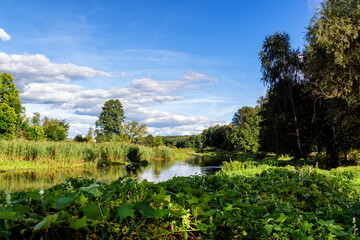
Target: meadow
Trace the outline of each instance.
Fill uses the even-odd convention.
[[[329,170],[306,166],[299,167],[287,165],[283,166],[285,161],[278,163],[266,159],[257,161],[232,161],[224,164],[221,170],[214,175],[202,176],[178,177],[156,184],[145,181],[139,183],[135,180],[124,177],[108,184],[89,179],[79,179],[71,178],[48,189],[39,189],[29,192],[19,192],[11,193],[7,191],[0,198],[0,237],[6,239],[36,239],[40,237],[44,239],[214,239],[360,239],[358,231],[360,210],[358,185],[359,179],[358,172],[360,167],[345,167]]]

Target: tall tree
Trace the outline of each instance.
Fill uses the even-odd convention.
[[[312,19],[308,28],[307,39],[308,39],[307,54],[309,65],[309,71],[308,72],[312,79],[315,86],[314,93],[318,96],[329,98],[340,97],[351,103],[360,103],[360,76],[359,72],[360,66],[360,29],[360,4],[359,0],[327,0],[321,3],[321,7]]]
[[[125,118],[124,113],[124,111],[121,103],[118,99],[114,100],[112,99],[105,102],[101,112],[96,123],[96,128],[98,128],[96,132],[97,134],[97,140],[100,140],[100,138],[104,140],[109,140],[114,136],[121,136],[122,134],[122,122],[123,124]]]
[[[297,157],[301,157],[306,158],[306,153],[302,142],[302,138],[300,128],[298,108],[299,110],[299,104],[296,100],[296,96],[299,96],[294,91],[299,91],[298,87],[301,86],[303,79],[303,64],[302,57],[299,50],[295,50],[291,48],[289,34],[276,32],[272,35],[265,38],[262,49],[259,55],[261,63],[262,79],[263,83],[269,86],[268,95],[272,95],[268,99],[270,105],[277,104],[279,109],[273,108],[272,109],[278,112],[278,120],[273,121],[275,116],[267,119],[265,123],[267,122],[273,125],[278,124],[280,119],[289,120],[291,124],[288,129],[290,132],[286,134],[294,135],[296,143],[297,149],[293,149],[293,154]],[[287,139],[292,140],[291,136],[287,136]],[[287,118],[291,115],[291,120]],[[281,142],[276,145],[280,146]],[[284,120],[283,123],[288,124]]]
[[[21,104],[21,100],[19,96],[20,91],[16,87],[13,79],[11,75],[3,72],[0,76],[0,134],[0,138],[5,138],[10,139],[14,138],[21,125],[22,121],[22,113],[25,111]]]
[[[334,166],[340,165],[341,161],[341,155],[344,156],[352,148],[359,148],[360,146],[360,76],[359,72],[360,66],[360,2],[357,0],[327,0],[322,3],[320,8],[312,19],[308,28],[307,38],[308,43],[306,51],[307,69],[306,73],[311,83],[313,96],[315,100],[316,112],[316,120],[319,127],[319,145],[324,146],[330,159],[329,165]]]

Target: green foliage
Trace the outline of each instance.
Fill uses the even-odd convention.
[[[95,142],[94,139],[94,130],[92,126],[91,127],[90,125],[89,130],[85,138],[85,141],[88,142],[92,143]]]
[[[199,135],[185,135],[181,136],[162,136],[162,142],[167,146],[174,146],[178,148],[186,148],[201,149],[202,145],[201,140],[201,136]],[[159,141],[160,140],[160,136],[158,136]]]
[[[234,146],[235,149],[240,149],[246,152],[253,152],[253,153],[257,151],[259,147],[259,134],[260,128],[259,126],[261,118],[258,113],[259,107],[254,108],[245,106],[240,109],[235,113],[233,118],[232,123],[235,128],[233,132],[230,137],[230,141]]]
[[[22,113],[25,111],[21,104],[21,100],[19,96],[20,91],[15,88],[14,80],[11,75],[3,72],[0,76],[0,138],[9,139],[13,139],[20,128],[22,120]]]
[[[46,136],[47,140],[56,141],[62,141],[66,139],[68,135],[67,130],[68,132],[69,126],[70,125],[66,123],[65,120],[61,120],[45,118],[43,122],[43,126],[42,127]]]
[[[308,40],[307,53],[307,57],[309,61],[309,74],[315,87],[313,92],[318,96],[327,98],[335,97],[339,97],[344,99],[350,103],[359,105],[360,101],[359,95],[360,89],[360,80],[359,76],[360,62],[359,58],[360,52],[359,40],[360,12],[360,4],[358,0],[345,0],[341,1],[335,0],[325,0],[311,21],[308,30],[307,36]]]
[[[79,134],[75,136],[73,140],[77,142],[85,142],[86,140],[87,139],[83,138],[81,134]]]
[[[287,33],[276,33],[266,37],[263,43],[262,51],[258,54],[261,62],[262,78],[263,83],[269,86],[267,94],[265,98],[261,99],[261,105],[260,114],[262,118],[260,137],[261,149],[265,151],[269,151],[284,154],[291,154],[297,158],[302,158],[306,159],[315,141],[313,132],[314,128],[312,116],[313,116],[314,103],[310,97],[309,85],[304,76],[304,71],[305,67],[304,60],[299,50],[292,49],[290,45],[290,38]]]
[[[292,167],[274,167],[267,165],[253,165],[249,163],[232,162],[226,164],[221,172],[212,176],[176,177],[169,181],[156,184],[145,181],[140,183],[123,177],[109,184],[101,183],[91,179],[69,179],[63,183],[42,191],[8,193],[0,196],[0,238],[20,239],[50,239],[95,238],[120,239],[124,238],[143,239],[174,239],[178,238],[207,239],[329,239],[333,238],[346,239],[358,238],[359,195],[342,176],[346,173],[314,169],[311,173],[306,169],[297,170]]]
[[[102,141],[104,140],[108,140],[112,138],[112,136],[119,136],[123,133],[122,132],[121,126],[125,119],[124,112],[121,102],[118,99],[114,100],[112,99],[105,102],[103,108],[102,106],[102,111],[99,116],[99,118],[96,122],[97,132],[97,139],[96,139],[98,142],[98,139]]]
[[[7,139],[12,139],[15,137],[16,129],[16,122],[17,120],[16,115],[14,109],[10,107],[7,103],[4,103],[0,102],[0,138]]]
[[[147,134],[147,131],[146,124],[141,124],[140,126],[138,121],[133,121],[131,122],[125,123],[121,126],[121,130],[123,135],[124,140],[128,142],[133,143],[138,142],[136,143],[141,143],[145,134]]]
[[[140,153],[140,149],[137,147],[131,147],[128,152],[126,157],[128,161],[130,161],[132,163],[140,163],[140,162],[142,159],[142,154]]]
[[[16,168],[16,165],[20,164],[16,161],[27,160],[37,160],[38,167],[58,167],[62,165],[65,166],[81,166],[86,162],[91,164],[95,164],[104,160],[107,164],[111,161],[124,161],[128,153],[131,148],[138,148],[143,160],[151,161],[155,161],[158,159],[175,157],[176,151],[167,147],[153,148],[140,145],[136,145],[123,142],[115,142],[93,143],[84,142],[80,143],[72,141],[38,141],[40,142],[22,140],[10,141],[0,140],[0,160],[11,160],[13,164],[10,165],[9,168]]]
[[[42,141],[46,139],[45,133],[43,128],[41,126],[35,125],[31,125],[27,130],[28,138],[29,140],[38,141]]]
[[[247,152],[257,152],[259,145],[259,132],[260,128],[259,126],[261,118],[258,113],[259,107],[254,108],[246,106],[239,109],[234,115],[232,122],[232,124],[223,126],[217,125],[204,130],[200,136],[201,140],[196,143],[198,147],[204,149],[208,148],[226,150],[239,150]]]

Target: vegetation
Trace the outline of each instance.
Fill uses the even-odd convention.
[[[0,138],[9,139],[14,139],[20,127],[22,119],[22,114],[24,110],[21,104],[21,100],[19,96],[20,91],[15,88],[14,80],[11,75],[3,72],[0,76]]]
[[[37,142],[21,140],[23,141],[10,141],[0,140],[0,169],[5,170],[17,168],[18,170],[23,164],[24,168],[32,167],[41,168],[70,167],[81,166],[85,163],[90,164],[118,161],[125,161],[127,155],[130,149],[137,148],[142,156],[140,160],[155,161],[156,159],[173,158],[180,154],[176,150],[164,147],[156,149],[144,146],[131,144],[126,142],[82,143],[78,143],[69,141],[65,142],[49,142],[39,141]],[[184,157],[184,154],[180,156]]]
[[[122,133],[125,141],[132,143],[138,142],[142,142],[144,135],[145,135],[149,132],[147,132],[146,124],[141,124],[139,127],[139,122],[137,121],[131,121],[133,122],[124,123],[121,127]]]
[[[360,87],[359,76],[360,62],[359,27],[360,5],[358,0],[325,0],[308,27],[306,48],[302,51],[291,47],[289,34],[276,32],[265,38],[259,56],[261,64],[262,81],[268,88],[266,95],[259,100],[259,105],[255,107],[242,107],[235,113],[232,124],[214,126],[204,130],[201,135],[156,137],[147,134],[146,126],[135,121],[124,123],[125,116],[120,100],[110,100],[105,103],[96,125],[96,143],[93,143],[94,131],[90,129],[87,137],[78,136],[72,141],[65,141],[69,125],[63,120],[44,118],[41,122],[39,114],[35,113],[32,119],[24,118],[19,94],[10,75],[5,73],[0,76],[0,169],[43,167],[75,166],[86,163],[104,166],[126,158],[135,165],[144,160],[151,161],[176,157],[175,148],[195,148],[200,151],[217,150],[215,154],[224,154],[221,150],[232,151],[231,156],[242,161],[233,161],[223,164],[221,171],[210,176],[177,177],[157,184],[121,178],[111,183],[102,183],[92,179],[70,179],[48,189],[11,193],[7,190],[0,198],[0,238],[9,239],[120,239],[332,239],[359,239],[358,227],[360,223],[360,186],[359,167],[338,167],[352,156],[359,160],[360,138]],[[281,161],[267,156],[267,152],[294,157]],[[20,137],[33,141],[11,140]],[[327,170],[317,168],[318,163]],[[164,144],[173,148],[160,146]]]
[[[352,185],[352,181],[359,176],[345,171],[329,171],[316,169],[285,167],[276,167],[268,165],[234,162],[225,164],[222,171],[215,175],[209,176],[176,177],[166,182],[155,184],[144,181],[140,183],[130,179],[122,178],[109,184],[105,184],[94,180],[69,179],[65,182],[46,190],[35,190],[31,192],[6,193],[0,197],[1,208],[0,215],[0,233],[2,238],[19,239],[41,238],[46,239],[81,238],[102,239],[129,238],[148,239],[174,239],[178,238],[217,239],[221,238],[230,239],[238,238],[245,239],[281,239],[285,238],[298,239],[319,239],[342,238],[347,239],[359,237],[357,230],[359,223],[359,194]]]
[[[96,135],[97,135],[96,140],[99,141],[104,141],[112,139],[114,137],[121,137],[122,133],[122,131],[121,126],[125,119],[124,112],[122,105],[118,99],[114,100],[112,99],[105,102],[103,108],[102,106],[102,111],[99,116],[99,118],[96,122],[96,128],[97,126]]]

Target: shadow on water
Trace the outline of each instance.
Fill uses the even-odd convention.
[[[149,165],[144,167],[140,166],[130,166],[118,165],[106,167],[94,168],[74,168],[58,169],[15,171],[9,171],[0,173],[0,191],[7,189],[11,191],[22,191],[31,190],[39,188],[48,188],[56,184],[63,182],[67,178],[72,177],[93,178],[103,182],[111,182],[121,177],[128,176],[136,178],[140,181],[146,179],[151,182],[165,181],[175,176],[206,175],[213,174],[220,169],[220,166],[223,161],[228,161],[228,159],[221,157],[197,156],[193,156],[181,161],[173,161],[165,160],[153,162]]]

